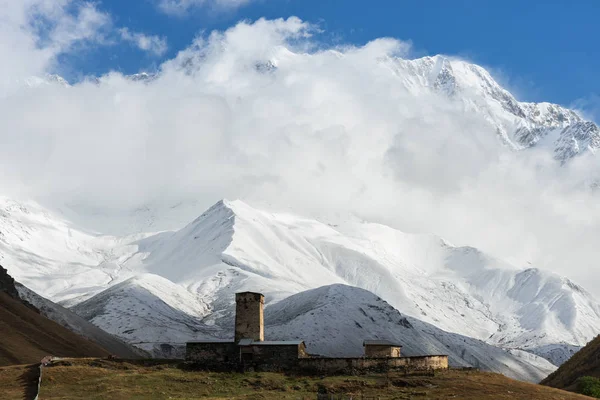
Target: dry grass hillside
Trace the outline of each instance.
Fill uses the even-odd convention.
[[[600,336],[598,336],[583,348],[575,354],[557,370],[542,381],[543,385],[574,391],[577,389],[577,381],[580,377],[589,376],[600,378]]]
[[[266,400],[303,399],[316,399],[319,392],[336,399],[361,398],[377,398],[381,400],[398,399],[503,399],[554,400],[583,399],[587,397],[544,386],[515,381],[498,374],[469,371],[450,371],[437,373],[433,376],[405,376],[400,373],[377,374],[360,376],[315,377],[295,376],[273,373],[219,373],[187,370],[174,362],[152,360],[131,362],[101,359],[71,359],[61,361],[44,369],[40,398],[47,400],[58,399],[108,399],[112,400],[131,399],[262,399]],[[23,367],[0,367],[0,387],[6,388],[6,395],[3,399],[22,399],[20,377],[24,372]]]
[[[101,357],[109,354],[106,350],[37,313],[33,308],[27,306],[22,302],[12,297],[6,292],[0,291],[0,365],[5,365],[37,363],[45,356],[49,355],[70,357],[87,356]]]

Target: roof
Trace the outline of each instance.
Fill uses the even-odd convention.
[[[301,340],[297,340],[293,341],[266,341],[254,342],[251,344],[256,345],[299,345],[305,343]]]
[[[259,292],[246,291],[242,292],[236,292],[236,295],[245,294],[250,294],[259,295],[264,297],[264,294],[263,294]]]
[[[199,344],[205,343],[209,344],[210,343],[236,343],[232,340],[226,339],[206,339],[208,340],[190,341],[186,343],[190,343]]]
[[[378,346],[384,346],[399,347],[403,347],[399,344],[395,343],[388,340],[364,340],[363,342],[363,346],[369,346],[367,345]]]
[[[241,346],[250,346],[248,345],[257,346],[264,345],[266,346],[271,345],[276,346],[297,345],[295,346],[305,343],[301,340],[289,341],[255,341],[251,339],[242,339],[238,344]]]

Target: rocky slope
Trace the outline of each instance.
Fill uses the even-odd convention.
[[[108,356],[109,352],[96,344],[70,331],[40,314],[35,308],[24,302],[18,297],[18,292],[13,279],[0,266],[0,338],[0,365],[5,365],[31,363],[38,363],[46,355],[65,356]]]
[[[557,388],[569,390],[575,390],[578,377],[590,376],[600,378],[600,335],[592,340],[584,347],[567,361],[557,370],[546,378],[541,383],[545,385]]]

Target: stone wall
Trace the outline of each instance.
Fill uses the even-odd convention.
[[[239,353],[238,346],[233,342],[196,343],[192,342],[186,344],[186,361],[209,364],[228,363],[237,363],[239,360]]]
[[[377,358],[396,357],[400,357],[400,346],[378,345],[365,345],[365,357]]]
[[[264,296],[259,293],[245,292],[236,294],[235,334],[235,341],[238,342],[242,339],[252,339],[258,341],[264,341]]]
[[[294,366],[297,362],[299,358],[305,354],[304,345],[300,344],[301,345],[255,345],[251,346],[254,360],[266,363],[277,363],[289,366]]]
[[[304,344],[295,345],[252,345],[241,349],[243,364],[245,369],[252,368],[259,371],[292,371],[298,369],[298,360],[305,355]]]
[[[396,369],[412,371],[444,369],[448,369],[448,356],[442,355],[436,355],[434,356],[404,357],[398,358],[308,358],[298,360],[298,367],[301,372],[323,374],[351,374],[365,372],[382,372]]]
[[[233,370],[241,367],[245,370],[251,369],[259,371],[283,371],[288,372],[295,371],[300,373],[333,375],[338,374],[350,374],[370,372],[383,372],[391,370],[416,371],[444,369],[448,369],[448,356],[443,355],[408,357],[389,357],[385,358],[375,357],[353,358],[311,358],[306,355],[304,344],[294,345],[252,345],[245,347],[238,347],[235,342],[195,343],[187,343],[186,352],[186,361],[192,362],[201,367],[223,370]]]
[[[440,369],[448,369],[448,355],[432,355],[429,356],[406,357],[409,361],[409,368],[413,370]]]

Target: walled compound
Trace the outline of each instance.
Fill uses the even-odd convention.
[[[208,368],[223,370],[248,369],[271,371],[299,372],[340,374],[364,371],[381,371],[393,369],[410,370],[432,370],[448,368],[448,355],[432,355],[412,357],[401,357],[401,345],[385,340],[367,340],[363,342],[365,356],[356,358],[332,358],[308,354],[304,341],[272,341],[264,340],[264,297],[261,293],[243,292],[236,294],[236,307],[234,340],[212,340],[188,342],[186,346],[186,361]]]

